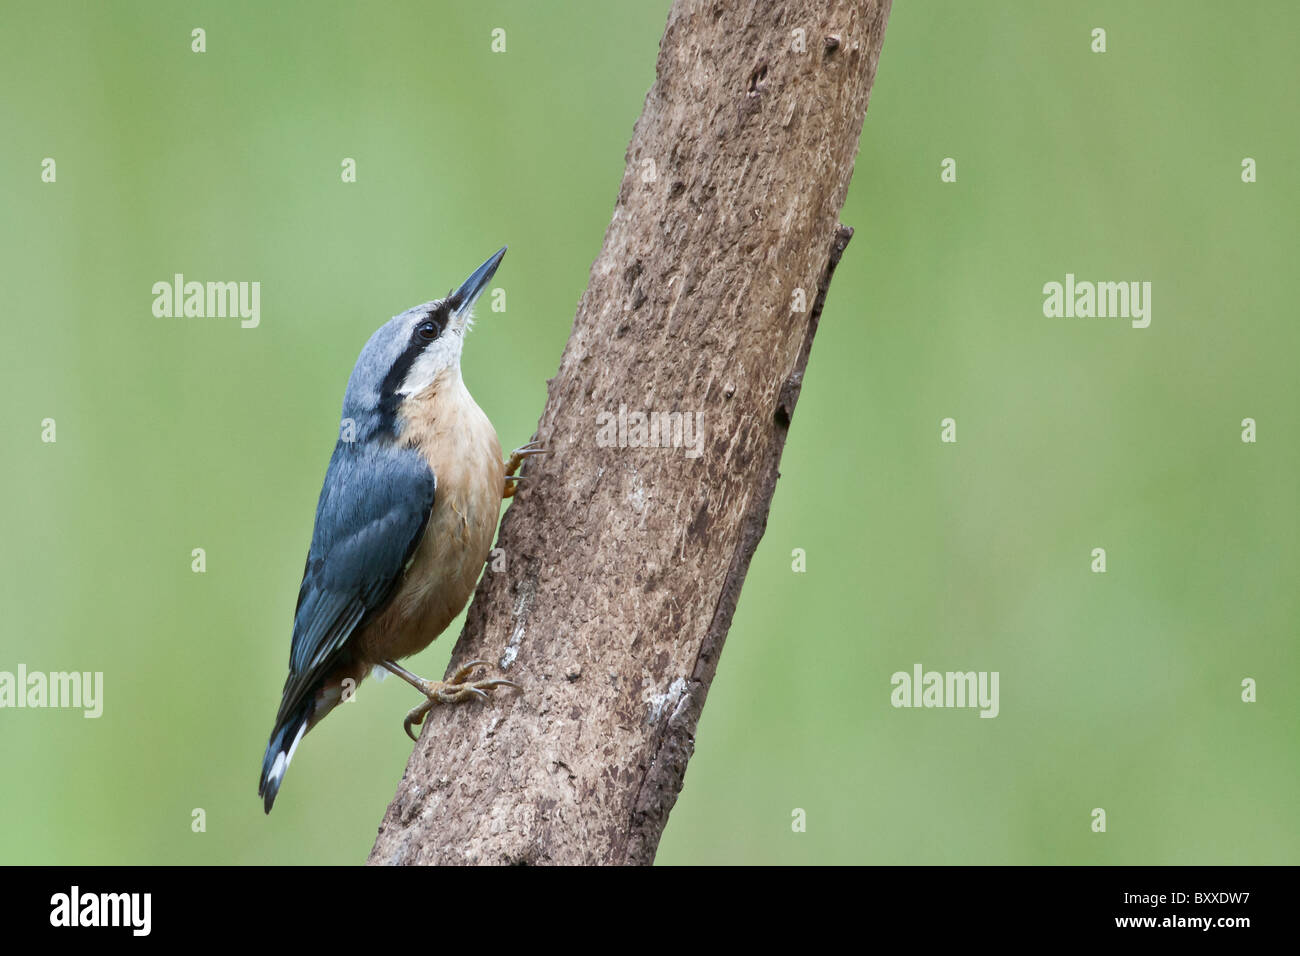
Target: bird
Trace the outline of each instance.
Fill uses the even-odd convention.
[[[507,249],[502,246],[449,295],[402,311],[373,333],[361,351],[345,388],[339,437],[326,470],[294,616],[288,674],[263,761],[258,791],[268,815],[301,739],[356,688],[367,673],[392,672],[417,688],[426,699],[407,714],[403,725],[409,737],[433,705],[485,698],[492,689],[520,685],[502,677],[471,679],[484,660],[469,661],[444,682],[421,679],[396,663],[426,648],[465,607],[490,552],[503,498],[512,497],[522,476],[516,474],[525,459],[544,451],[535,440],[517,449],[504,462],[497,432],[464,385],[459,365],[465,337],[472,324],[472,307],[495,273]]]

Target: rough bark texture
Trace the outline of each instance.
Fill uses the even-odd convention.
[[[682,783],[697,724],[751,557],[764,530],[781,454],[831,273],[852,232],[839,224],[891,0],[677,0],[662,38],[656,78],[634,132],[614,213],[536,433],[551,453],[528,462],[525,481],[500,529],[505,568],[484,574],[451,666],[478,657],[495,662],[523,691],[498,690],[490,704],[434,708],[371,850],[370,863],[650,863]],[[601,413],[617,414],[626,410],[697,414],[703,453],[693,458],[681,447],[608,447]]]

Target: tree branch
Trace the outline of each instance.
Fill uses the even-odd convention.
[[[551,454],[534,459],[498,534],[506,568],[484,574],[451,665],[479,657],[495,661],[524,691],[498,693],[490,705],[434,708],[378,833],[370,863],[650,863],[683,780],[698,721],[754,550],[765,528],[782,452],[831,277],[853,231],[839,224],[891,0],[759,0],[743,3],[676,1],[661,42],[656,78],[633,136],[616,206],[537,431]],[[666,429],[643,434],[637,413],[684,413]]]

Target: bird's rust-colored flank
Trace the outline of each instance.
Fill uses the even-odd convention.
[[[437,472],[435,500],[423,540],[415,552],[405,578],[406,583],[390,605],[359,637],[358,651],[368,664],[405,658],[424,649],[447,627],[469,600],[490,550],[501,509],[504,466],[500,444],[493,426],[466,389],[457,370],[449,370],[406,403],[402,440],[418,450]]]

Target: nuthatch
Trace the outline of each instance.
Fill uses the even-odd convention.
[[[268,814],[301,738],[354,689],[372,668],[385,668],[414,685],[427,699],[408,714],[404,725],[409,736],[433,705],[485,697],[492,687],[519,686],[504,678],[471,680],[474,668],[487,662],[471,661],[446,682],[424,681],[395,663],[427,647],[465,607],[487,558],[499,517],[501,499],[513,495],[516,470],[527,455],[541,452],[533,443],[520,448],[504,463],[495,429],[464,386],[459,364],[473,304],[492,277],[507,249],[501,248],[448,297],[414,307],[392,318],[372,335],[361,352],[344,393],[342,433],[328,465],[296,608],[288,676],[262,767],[259,790]]]

